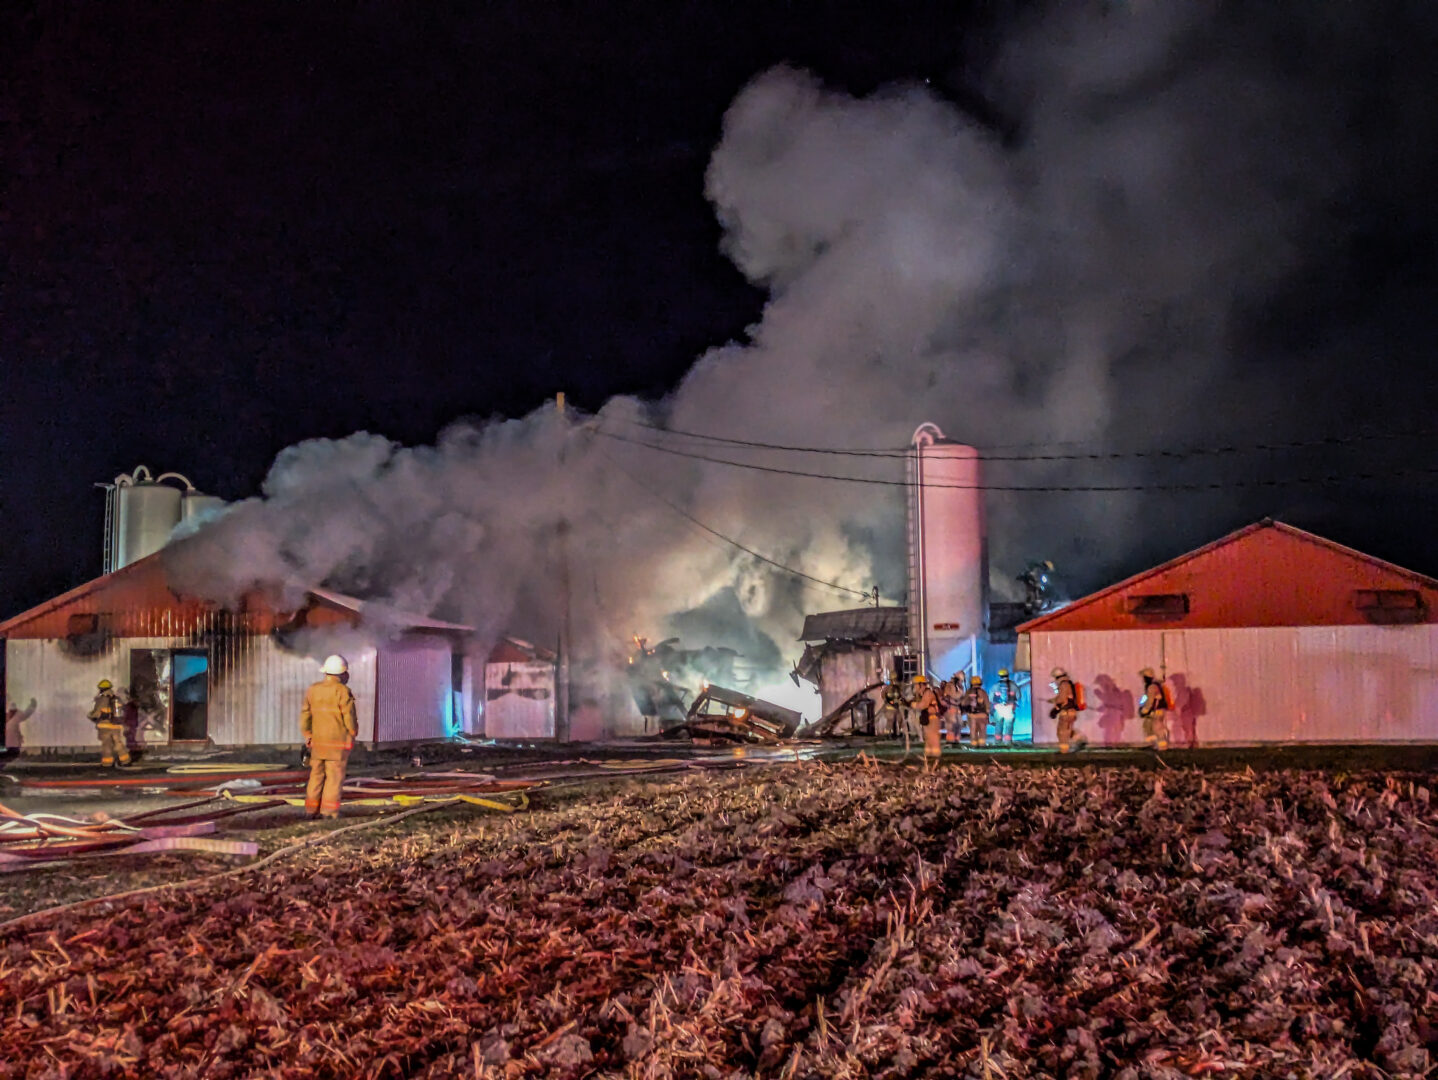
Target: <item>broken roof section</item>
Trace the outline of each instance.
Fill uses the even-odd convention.
[[[902,644],[907,638],[907,607],[866,607],[862,608],[813,614],[807,616],[799,640],[807,642],[836,641],[876,644]]]

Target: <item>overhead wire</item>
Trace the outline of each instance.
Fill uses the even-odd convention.
[[[995,449],[1017,449],[1016,445],[1002,447],[978,448],[980,460],[1012,462],[1106,461],[1157,459],[1168,460],[1335,447],[1375,441],[1398,441],[1433,437],[1435,432],[1375,432],[1301,440],[1246,444],[1239,443],[1171,449],[1041,454],[995,454],[988,451]],[[893,459],[906,457],[912,452],[910,448],[857,448],[819,447],[776,443],[696,432],[625,419],[624,423],[657,433],[739,447],[797,453]],[[1076,443],[1034,444],[1035,445],[1081,445]]]
[[[1438,468],[1394,469],[1383,473],[1364,472],[1270,479],[1258,479],[1179,483],[1013,485],[988,483],[970,484],[926,482],[925,488],[1013,492],[1058,493],[1114,493],[1150,491],[1197,492],[1243,489],[1333,485],[1358,481],[1373,481],[1405,476],[1438,475]],[[593,433],[605,438],[684,458],[765,473],[852,483],[896,487],[910,487],[908,480],[865,477],[809,471],[715,457],[625,436],[595,427]]]
[[[762,562],[793,576],[844,594],[854,595],[867,600],[871,598],[871,594],[816,577],[761,553],[713,528],[641,481],[628,470],[601,451],[601,456],[630,481],[674,512],[705,532],[744,552]]]

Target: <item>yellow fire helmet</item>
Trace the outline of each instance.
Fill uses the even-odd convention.
[[[999,678],[1006,678],[1009,674],[1008,669],[1001,668],[998,673]]]
[[[112,688],[112,684],[110,680],[106,679],[103,679],[99,681],[97,688],[100,690],[108,690]]]
[[[1146,678],[1153,679],[1155,675],[1153,668],[1146,667],[1139,672],[1140,676]]]
[[[926,676],[922,674],[918,674],[913,677],[912,682],[915,684],[923,684],[927,682]]]
[[[980,676],[975,675],[970,678],[970,686],[982,686],[982,680]]]

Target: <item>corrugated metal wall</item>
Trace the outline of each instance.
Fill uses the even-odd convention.
[[[88,747],[98,746],[93,724],[87,719],[99,679],[108,678],[123,688],[130,683],[130,652],[135,649],[207,649],[210,661],[208,732],[211,740],[220,746],[299,742],[299,713],[305,689],[320,678],[318,660],[283,650],[271,636],[235,630],[233,618],[218,612],[185,634],[105,639],[83,653],[65,639],[10,640],[6,643],[8,696],[24,712],[33,698],[36,708],[19,727],[24,747]],[[357,697],[362,741],[373,738],[375,653],[371,648],[350,653],[351,688]]]
[[[451,690],[453,649],[448,639],[415,635],[384,644],[379,651],[377,671],[377,741],[385,743],[442,738],[448,737],[454,702]]]
[[[1031,643],[1034,683],[1034,739],[1041,743],[1055,742],[1055,724],[1047,715],[1049,671],[1059,665],[1086,685],[1089,708],[1078,724],[1093,742],[1111,744],[1141,742],[1142,728],[1136,714],[1142,687],[1139,669],[1164,665],[1177,702],[1169,718],[1173,741],[1179,745],[1301,741],[1438,741],[1438,710],[1430,705],[1438,691],[1438,626],[1358,626],[1175,630],[1032,632]]]
[[[299,717],[306,689],[323,677],[319,667],[322,659],[287,652],[268,635],[230,635],[212,642],[210,738],[219,745],[287,744],[300,742]],[[373,740],[375,703],[375,649],[352,649],[345,654],[350,668],[349,686],[356,699],[361,742]]]
[[[490,738],[511,739],[555,738],[555,665],[546,661],[485,664],[484,733]]]

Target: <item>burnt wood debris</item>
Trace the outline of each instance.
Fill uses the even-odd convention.
[[[252,874],[65,913],[0,932],[0,1076],[9,1077],[904,1077],[1419,1077],[1438,1066],[1438,817],[1421,775],[948,767],[929,777],[891,764],[805,764],[648,782],[528,815],[433,822],[402,834],[319,848]]]

